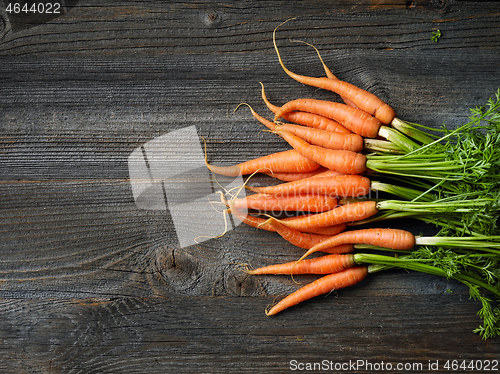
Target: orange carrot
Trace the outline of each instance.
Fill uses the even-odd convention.
[[[346,175],[337,171],[327,169],[327,168],[320,166],[319,168],[311,172],[305,173],[265,173],[270,176],[274,176],[275,178],[286,182],[290,182],[303,179],[315,177],[330,177],[342,175]]]
[[[305,249],[309,249],[315,245],[320,243],[330,238],[332,235],[324,235],[307,233],[303,233],[296,230],[288,227],[278,221],[274,217],[269,219],[270,226],[274,228],[276,232],[282,236],[285,240],[298,247]],[[341,225],[338,225],[339,229],[339,233],[345,230],[346,226],[345,224]]]
[[[292,72],[285,67],[277,47],[275,33],[280,24],[273,32],[273,43],[281,66],[288,76],[297,81],[304,84],[335,92],[352,103],[361,110],[375,117],[384,124],[389,124],[395,117],[395,111],[387,104],[380,99],[375,95],[349,83],[335,79],[325,77],[319,78],[300,75]]]
[[[329,149],[340,150],[347,150],[355,152],[361,152],[364,147],[364,142],[362,136],[355,134],[346,134],[318,129],[297,125],[283,123],[274,129],[282,129],[289,132],[310,143],[319,146]]]
[[[292,211],[297,212],[322,212],[333,209],[337,206],[337,198],[319,194],[300,194],[285,196],[279,196],[264,194],[255,194],[234,200],[234,207],[237,209],[250,209],[264,211],[269,211],[288,212]]]
[[[244,213],[234,207],[228,209],[228,213],[230,213],[239,220],[244,223],[252,227],[269,231],[275,232],[276,230],[271,224],[270,220]],[[335,235],[345,230],[346,226],[345,224],[341,224],[337,225],[333,225],[322,227],[313,227],[309,229],[305,228],[302,232],[307,233],[311,233],[330,236]],[[305,217],[306,216],[299,216],[295,217],[289,217],[281,220],[286,222]]]
[[[236,165],[228,166],[217,166],[211,165],[205,160],[207,166],[213,173],[229,176],[234,176],[252,174],[256,172],[307,172],[315,170],[320,166],[319,164],[306,158],[296,151],[294,150],[288,150],[253,159]]]
[[[276,231],[267,220],[260,217],[253,216],[248,214],[245,214],[237,209],[233,208],[228,211],[239,220],[244,223],[252,227],[264,230],[269,231],[275,232]]]
[[[358,202],[342,205],[329,211],[301,217],[290,220],[280,220],[280,222],[287,226],[300,231],[310,230],[314,228],[336,225],[338,224],[358,221],[372,216],[378,212],[376,201],[361,201]]]
[[[349,243],[350,244],[368,244],[391,249],[400,250],[407,250],[413,248],[415,244],[415,236],[410,232],[405,230],[395,229],[371,228],[359,230],[346,231],[332,237],[326,241],[318,244],[312,248],[319,250],[330,246]]]
[[[329,149],[344,150],[349,150],[355,152],[359,152],[363,150],[363,139],[360,135],[354,134],[347,134],[318,129],[305,126],[283,123],[279,125],[264,118],[254,111],[250,105],[246,104],[249,107],[253,116],[260,122],[272,131],[283,129],[312,144]]]
[[[329,118],[312,113],[306,112],[299,112],[294,112],[285,113],[283,116],[284,119],[290,122],[310,127],[328,131],[350,134],[352,131],[348,129],[344,126],[333,120]],[[279,110],[280,107],[276,106],[269,102],[265,93],[264,86],[261,82],[262,88],[262,97],[267,107],[274,113]]]
[[[323,167],[319,167],[319,168],[310,172],[300,173],[263,173],[270,176],[276,179],[287,182],[299,180],[312,177],[323,173],[328,170],[329,169],[327,169]]]
[[[296,99],[285,104],[276,111],[274,120],[277,120],[287,113],[294,111],[300,111],[313,113],[333,119],[337,121],[347,128],[355,133],[364,137],[373,138],[377,137],[380,128],[382,124],[378,119],[359,109],[351,107],[345,104],[330,101],[313,99]]]
[[[327,169],[323,167],[325,171],[324,171],[313,176],[313,177],[322,178],[327,177],[331,177],[343,175],[347,175],[346,174],[336,171]]]
[[[246,271],[249,274],[255,275],[276,274],[282,275],[319,274],[329,274],[339,272],[347,268],[349,268],[355,265],[354,256],[351,254],[331,254],[311,259],[305,260],[298,264],[295,261],[281,264],[277,264]]]
[[[331,170],[339,171],[339,172],[347,174],[358,174],[363,173],[366,169],[366,156],[360,153],[344,150],[340,150],[328,149],[310,144],[287,131],[283,130],[278,130],[275,132],[282,137],[296,150],[303,156]]]
[[[328,293],[332,291],[354,285],[364,279],[368,273],[368,270],[366,266],[355,266],[336,273],[329,274],[299,289],[286,297],[268,311],[266,311],[266,315],[270,316],[278,313],[294,305],[317,296]]]
[[[372,229],[365,229],[349,231],[345,231],[311,247],[298,261],[298,262],[313,253],[334,246],[345,244],[367,244],[397,250],[408,250],[414,247],[415,243],[415,237],[411,232],[398,229],[388,229],[374,228]]]
[[[309,233],[323,235],[329,235],[327,236],[335,235],[340,232],[344,230],[345,230],[345,228],[342,223],[337,225],[332,225],[323,227],[319,227],[307,229],[307,228],[302,231],[304,233]],[[294,217],[293,219],[284,219],[284,221],[291,221],[294,219],[298,219]],[[331,252],[329,251],[324,251],[327,252]]]
[[[286,226],[272,217],[269,221],[272,228],[284,239],[290,243],[300,248],[309,249],[316,245],[345,230],[346,226],[345,224],[340,224],[336,226],[332,226],[331,232],[327,235],[301,232]],[[354,251],[354,246],[351,244],[345,244],[337,246],[323,249],[322,252],[333,253],[348,253]],[[337,229],[337,232],[333,231],[333,227]]]
[[[254,192],[280,196],[284,196],[298,194],[323,194],[331,196],[348,197],[356,197],[363,196],[369,193],[371,184],[369,178],[359,175],[339,175],[341,176],[326,177],[313,176],[315,177],[280,184],[272,186],[256,187],[248,186],[247,188]]]
[[[337,224],[339,225],[333,225],[322,227],[309,228],[309,229],[305,228],[302,232],[305,233],[309,233],[323,235],[329,235],[327,236],[335,235],[340,232],[344,230],[346,228],[341,228],[341,224]],[[284,219],[284,221],[292,221],[297,218],[294,217],[293,220],[290,216],[290,219]],[[325,252],[329,252],[331,251],[327,251]]]

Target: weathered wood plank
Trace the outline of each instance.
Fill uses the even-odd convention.
[[[448,372],[443,368],[445,360],[498,359],[498,344],[482,341],[475,335],[463,340],[463,333],[474,327],[468,316],[475,311],[475,304],[461,301],[463,295],[420,295],[374,298],[366,293],[370,285],[352,288],[349,292],[320,299],[275,318],[265,317],[262,310],[271,299],[229,297],[219,298],[178,296],[174,298],[139,299],[135,298],[72,300],[4,300],[1,304],[3,319],[0,334],[4,343],[0,350],[2,372],[9,373],[20,369],[31,373],[44,372],[65,373],[70,372],[103,373],[225,372],[288,372],[294,359],[301,363],[329,362],[340,363],[359,360],[370,363],[403,364],[422,364],[426,373],[429,362],[439,360],[440,368],[435,372]],[[442,313],[432,314],[433,305],[440,305]],[[368,373],[373,371],[360,366],[355,372]],[[406,314],[409,309],[418,319]],[[449,319],[450,313],[457,317]]]
[[[35,27],[13,33],[9,33],[7,20],[0,50],[2,54],[22,55],[35,53],[40,54],[65,54],[82,53],[86,54],[133,53],[210,53],[252,51],[266,49],[270,51],[268,32],[284,19],[298,17],[294,27],[296,37],[317,39],[318,44],[328,43],[338,49],[426,49],[433,48],[429,41],[430,30],[439,27],[446,28],[449,36],[448,42],[444,42],[442,48],[486,47],[491,48],[498,47],[498,29],[496,25],[498,10],[494,2],[430,1],[360,1],[355,4],[350,1],[329,2],[305,1],[290,6],[280,2],[267,2],[260,6],[250,1],[234,3],[214,2],[210,1],[173,3],[143,2],[133,0],[123,2],[118,5],[93,1],[82,1],[62,17],[54,20],[41,27]],[[466,7],[469,15],[461,11]]]
[[[196,125],[206,125],[202,121],[211,121],[210,127],[221,120],[229,121],[228,117],[240,101],[248,100],[265,114],[260,98],[259,80],[265,82],[270,97],[277,103],[304,95],[325,98],[333,95],[298,85],[283,73],[274,54],[250,52],[241,55],[195,54],[191,55],[137,56],[125,61],[123,57],[31,57],[24,62],[17,61],[15,57],[5,57],[0,68],[3,94],[0,99],[5,115],[2,127],[4,133],[17,128],[27,130],[34,135],[55,132],[69,137],[73,134],[90,137],[88,131],[98,130],[104,144],[107,136],[123,134],[111,131],[127,131],[123,136],[123,141],[128,143],[143,132],[165,131],[165,126],[179,126],[179,122],[199,121]],[[416,105],[431,105],[447,111],[438,114],[443,120],[453,116],[451,110],[459,108],[459,117],[467,110],[460,105],[473,104],[489,96],[497,83],[498,64],[493,63],[498,50],[444,50],[436,48],[432,51],[349,51],[339,52],[327,49],[322,52],[325,60],[338,75],[378,94],[391,101],[398,110],[411,111],[429,121],[430,116],[421,110],[417,110]],[[303,73],[307,71],[319,76],[322,72],[316,56],[309,48],[297,47],[294,51],[282,53],[290,69]],[[14,127],[19,120],[24,127]],[[240,116],[229,116],[233,122]],[[422,75],[427,78],[424,85]]]

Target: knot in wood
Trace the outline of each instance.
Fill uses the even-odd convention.
[[[228,294],[232,296],[261,296],[266,294],[261,285],[259,281],[258,277],[251,275],[246,274],[243,272],[232,267],[231,266],[231,270],[224,272],[224,276],[223,278],[224,282],[223,286],[224,290],[223,293]]]
[[[175,249],[169,250],[171,251],[166,250],[158,253],[155,262],[155,268],[161,278],[166,284],[169,287],[177,291],[187,292],[195,288],[200,281],[201,275],[201,270],[197,259],[192,255],[183,250]]]
[[[217,13],[213,12],[215,11],[210,11],[208,14],[208,20],[212,22],[214,22],[217,18],[217,16],[218,18]]]
[[[207,12],[204,17],[204,22],[207,26],[212,27],[218,25],[221,21],[221,17],[219,13],[215,11],[211,10]]]

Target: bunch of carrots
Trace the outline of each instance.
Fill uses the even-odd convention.
[[[268,101],[262,84],[262,99],[275,116],[270,120],[260,115],[247,104],[254,118],[289,144],[291,149],[230,166],[206,165],[213,173],[231,176],[265,173],[278,180],[278,184],[258,187],[242,186],[254,193],[243,198],[230,192],[223,199],[227,212],[248,225],[261,229],[275,232],[285,240],[306,251],[297,261],[255,269],[243,268],[248,274],[318,274],[323,276],[292,293],[265,312],[273,315],[310,298],[356,284],[370,274],[389,269],[399,268],[437,275],[457,280],[470,287],[470,296],[483,304],[478,314],[484,322],[475,331],[485,338],[500,335],[500,233],[497,226],[500,196],[500,91],[485,106],[472,109],[470,121],[454,130],[430,128],[398,119],[394,110],[375,95],[337,78],[324,63],[316,49],[327,76],[318,78],[296,74],[285,67],[277,47],[275,28],[273,41],[280,64],[288,76],[303,84],[335,92],[344,102],[309,99],[296,99],[277,107]],[[435,236],[419,236],[405,230],[362,226],[400,218],[414,218],[433,225],[439,229]],[[371,192],[380,192],[391,197],[386,199],[370,199]]]

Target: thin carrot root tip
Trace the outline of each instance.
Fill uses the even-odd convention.
[[[277,299],[276,297],[273,301],[273,303],[266,306],[265,311],[266,316],[270,316],[276,313],[273,313],[271,314],[272,309],[277,305],[276,300]]]
[[[265,312],[266,316],[270,316],[274,314],[270,314],[270,309],[271,311],[272,307],[273,306],[269,305],[265,308]]]

